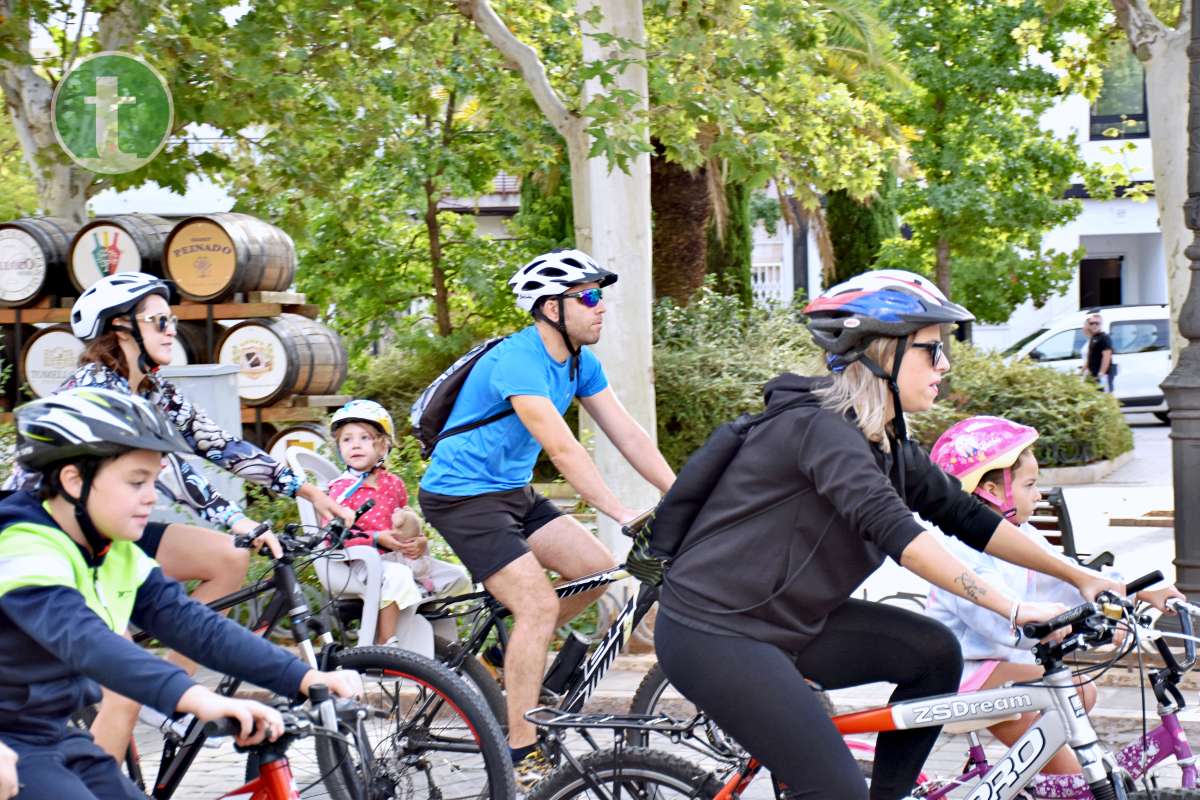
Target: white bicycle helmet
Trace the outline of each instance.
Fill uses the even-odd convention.
[[[145,296],[157,294],[169,302],[171,293],[168,284],[155,276],[139,272],[117,272],[98,281],[84,291],[73,305],[70,318],[73,333],[79,339],[86,342],[97,338],[107,329],[108,322],[114,318],[131,313]],[[132,330],[137,330],[136,322]]]
[[[575,286],[596,281],[602,288],[617,282],[618,275],[599,266],[591,256],[578,249],[563,249],[549,252],[535,258],[519,269],[508,282],[516,296],[517,306],[525,311],[532,311],[538,300],[543,297],[559,296]]]

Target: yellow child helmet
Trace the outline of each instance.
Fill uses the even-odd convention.
[[[347,403],[335,412],[332,418],[330,426],[332,434],[336,438],[339,428],[343,425],[350,422],[360,422],[367,423],[375,427],[390,440],[394,441],[395,430],[392,418],[388,411],[381,405],[375,401],[360,399],[355,399]]]

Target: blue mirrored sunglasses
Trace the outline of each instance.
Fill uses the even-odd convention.
[[[596,287],[587,289],[576,293],[565,293],[561,296],[578,299],[585,307],[592,308],[597,307],[603,298],[603,293],[601,288]]]

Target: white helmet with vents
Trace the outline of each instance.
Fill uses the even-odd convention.
[[[109,320],[130,313],[144,297],[155,294],[159,295],[169,302],[171,293],[170,286],[160,278],[142,272],[117,272],[98,281],[84,291],[73,305],[70,318],[73,334],[85,343],[103,334]]]
[[[572,249],[563,249],[549,252],[535,258],[517,271],[508,283],[516,295],[518,307],[525,311],[531,311],[539,298],[560,295],[578,285],[595,282],[602,287],[615,283],[618,278],[617,274],[601,268],[592,257],[580,250]]]

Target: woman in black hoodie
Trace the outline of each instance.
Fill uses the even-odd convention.
[[[846,800],[869,797],[860,771],[804,678],[831,689],[882,681],[898,684],[891,702],[957,692],[962,663],[958,642],[946,627],[918,613],[850,598],[853,590],[888,556],[931,583],[1004,616],[1013,626],[1047,619],[1064,609],[1056,605],[1018,602],[981,580],[937,542],[912,515],[914,511],[976,549],[1071,582],[1089,599],[1104,589],[1124,589],[1094,572],[1066,564],[1033,543],[1008,522],[963,491],[906,437],[903,414],[930,409],[950,362],[942,349],[941,326],[974,319],[925,279],[909,272],[884,270],[865,274],[828,290],[805,309],[814,339],[827,352],[832,378],[815,379],[785,374],[766,385],[767,409],[787,405],[789,409],[753,428],[689,531],[664,580],[656,639],[658,658],[671,682],[787,785],[792,797]],[[922,728],[879,734],[870,800],[896,800],[908,794],[941,729]]]

